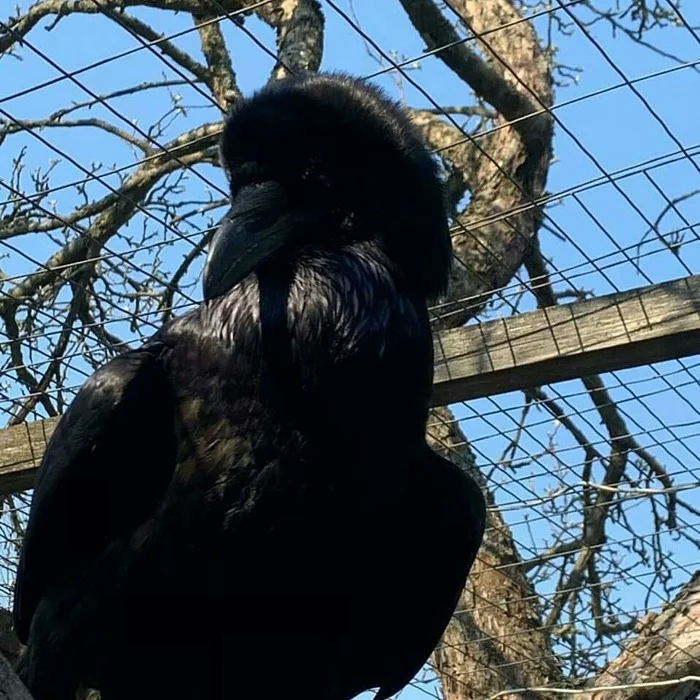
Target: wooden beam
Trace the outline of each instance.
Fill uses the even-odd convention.
[[[45,448],[58,422],[59,418],[51,418],[43,420],[34,421],[0,430],[0,496],[32,489],[36,472]]]
[[[518,315],[440,333],[435,338],[435,372],[432,405],[443,405],[571,379],[589,374],[618,370],[700,353],[700,274],[669,282]],[[44,449],[59,419],[53,418],[0,430],[0,495],[30,489]]]
[[[526,313],[442,333],[435,338],[435,367],[433,405],[441,405],[563,381],[587,375],[624,369],[700,353],[700,274],[672,281]]]

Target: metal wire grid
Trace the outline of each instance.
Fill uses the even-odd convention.
[[[601,253],[568,232],[568,227],[558,222],[555,209],[545,209],[543,226],[576,250],[581,261],[553,269],[549,277],[554,285],[573,288],[593,283],[597,293],[620,290],[619,269],[633,268],[643,283],[657,282],[657,259],[671,255],[681,274],[691,274],[698,235],[692,209],[684,209],[682,197],[688,192],[668,194],[663,175],[678,167],[690,172],[689,182],[698,182],[700,143],[686,147],[640,91],[639,86],[674,75],[697,72],[699,60],[685,60],[630,80],[577,15],[577,2],[557,2],[520,21],[566,16],[613,70],[619,81],[547,108],[531,95],[539,110],[550,112],[559,130],[568,136],[591,165],[594,175],[524,206],[565,203],[608,244]],[[466,403],[454,408],[480,464],[489,466],[489,485],[527,566],[539,576],[537,594],[546,613],[556,599],[554,575],[562,559],[561,544],[575,539],[576,519],[562,526],[561,509],[571,508],[570,494],[581,488],[582,454],[610,444],[610,436],[599,426],[597,409],[579,382],[543,387],[538,395],[518,394]],[[621,515],[608,534],[607,542],[596,545],[597,557],[608,566],[600,590],[631,582],[645,597],[639,609],[609,599],[606,604],[623,619],[660,607],[672,597],[673,587],[697,569],[699,556],[674,555],[658,541],[676,536],[700,545],[696,522],[700,506],[698,495],[698,362],[679,360],[638,370],[612,373],[603,379],[630,432],[644,450],[663,462],[676,491],[662,488],[640,468],[639,483],[626,486],[625,499],[635,500],[635,507],[651,509],[646,530],[637,530]],[[210,149],[216,138],[219,104],[169,58],[155,50],[197,31],[196,26],[148,41],[104,7],[107,15],[140,43],[76,70],[66,70],[33,43],[31,34],[23,38],[24,49],[47,61],[60,75],[0,98],[0,117],[79,170],[84,178],[42,187],[40,197],[26,194],[11,182],[4,184],[9,194],[0,206],[33,208],[82,240],[89,232],[56,213],[43,202],[72,189],[100,186],[114,197],[129,174],[166,154],[208,190],[208,200],[200,199],[191,205],[213,213],[227,198],[220,178],[208,177],[181,157],[182,145],[153,137],[110,104],[124,91],[105,97],[85,86],[83,76],[92,70],[148,51],[179,77],[162,81],[160,87],[191,87],[217,114],[198,137]],[[99,105],[134,131],[151,152],[99,174],[39,130],[40,125],[13,117],[12,108],[17,100],[67,81],[88,95],[90,105]],[[59,360],[66,374],[61,388],[37,387],[36,398],[62,393],[68,399],[91,371],[90,359],[99,364],[107,355],[84,356],[85,334],[131,324],[129,336],[148,335],[160,324],[164,308],[127,309],[97,293],[102,303],[114,306],[115,315],[104,323],[84,324],[77,341],[60,344],[70,300],[31,309],[38,330],[21,338],[31,358],[17,365],[10,356],[7,367],[34,371]],[[633,95],[672,143],[671,149],[614,170],[606,169],[560,116],[569,109],[623,91]],[[507,124],[471,132],[440,105],[408,70],[417,62],[435,61],[451,44],[398,61],[373,40],[355,18],[354,12],[328,0],[323,7],[381,57],[386,66],[368,76],[374,78],[397,74],[465,136],[447,148],[470,142],[487,159],[487,137]],[[163,231],[159,238],[102,247],[93,259],[106,266],[128,266],[136,274],[167,287],[160,276],[146,270],[138,255],[152,256],[177,243],[188,256],[202,249],[202,230],[181,231],[177,222],[158,215],[135,200],[130,203]],[[653,235],[642,243],[621,243],[618,230],[611,231],[603,213],[585,198],[602,190],[615,192]],[[614,646],[596,632],[600,616],[586,615],[595,586],[588,583],[575,587],[581,593],[571,612],[591,644],[591,657],[599,662],[614,655],[625,635]],[[496,291],[496,313],[516,313],[527,309],[529,283],[520,271],[508,285]],[[28,270],[46,271],[45,264],[6,237],[0,243],[26,268],[3,279],[3,295],[32,278]],[[660,223],[624,186],[641,181],[658,199],[664,214],[674,213],[678,224],[659,235]],[[237,22],[243,11],[226,13],[215,0],[211,4],[220,14],[205,21],[214,24],[229,24],[247,35],[273,62],[277,56],[253,31]],[[667,552],[663,570],[668,579],[660,586],[658,568],[644,564],[643,546],[652,541]],[[2,410],[16,422],[18,401],[30,395],[13,382],[3,387]],[[676,499],[675,524],[662,532],[655,501],[672,496]],[[2,590],[9,596],[16,545],[8,531],[2,560],[7,564]],[[172,294],[170,306],[178,314],[196,302],[197,294],[179,286]],[[556,437],[567,419],[580,423],[588,438],[585,444],[570,435],[558,445]],[[575,652],[561,644],[555,649],[571,672],[587,675],[592,669],[579,669]],[[678,422],[658,415],[658,406],[676,402],[691,417]],[[5,503],[5,515],[13,518],[27,507],[22,493]],[[468,228],[456,220],[453,229],[471,237],[493,220],[470,221]],[[668,2],[698,44],[697,33],[674,3]],[[71,275],[85,258],[58,268],[58,275]],[[633,567],[619,553],[629,548],[637,560]],[[478,38],[488,45],[488,35],[508,27],[495,27]],[[682,256],[670,245],[683,235]],[[450,299],[467,308],[479,299]],[[449,2],[444,15],[461,20]],[[9,36],[16,30],[4,22],[0,27]],[[467,33],[459,42],[473,42],[475,37]],[[434,689],[419,683],[417,687],[433,694]],[[273,3],[269,0],[255,4],[256,8]],[[586,485],[596,488],[593,474]],[[507,68],[506,57],[495,56]],[[3,342],[12,351],[13,339]],[[432,310],[439,318],[441,305]],[[504,220],[515,212],[499,214]],[[194,274],[185,280],[193,286]]]

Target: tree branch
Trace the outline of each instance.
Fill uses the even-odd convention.
[[[280,79],[291,73],[309,71],[314,72],[318,70],[322,61],[325,18],[318,0],[282,0],[278,3],[264,5],[255,12],[277,31],[277,54],[278,60],[272,73],[271,79]]]
[[[4,31],[0,36],[0,55],[7,52],[18,43],[44,18],[56,15],[59,19],[72,13],[101,14],[120,13],[128,7],[150,7],[178,12],[182,11],[194,14],[201,12],[201,2],[196,0],[38,0],[23,14],[12,18],[6,23],[0,23],[4,27]],[[243,12],[249,3],[244,3],[239,0],[217,0],[217,5],[230,15]]]
[[[219,23],[210,21],[214,18],[211,14],[193,15],[194,23],[198,28],[202,50],[207,62],[207,82],[221,110],[227,112],[233,103],[241,98],[230,56]]]
[[[492,295],[511,280],[536,236],[541,220],[540,207],[528,206],[543,195],[549,165],[553,127],[550,115],[535,108],[527,89],[505,73],[492,67],[462,43],[437,53],[483,100],[499,110],[497,125],[503,126],[513,119],[519,119],[515,124],[495,129],[488,138],[474,142],[479,154],[470,176],[472,198],[465,212],[457,218],[458,229],[453,236],[455,255],[465,269],[476,274],[476,280],[455,267],[448,298],[452,300],[469,300],[468,308],[462,303],[445,303],[437,327],[454,327],[479,313]],[[472,27],[473,34],[482,35],[494,27],[505,26],[502,30],[488,34],[489,50],[507,56],[511,67],[547,108],[553,102],[550,67],[540,49],[533,27],[527,22],[513,23],[520,16],[509,0],[462,0],[452,4]],[[401,0],[402,5],[425,41],[428,49],[449,45],[458,39],[456,32],[432,0]],[[519,118],[532,113],[529,119]]]
[[[39,130],[47,128],[70,128],[91,127],[100,129],[134,146],[146,154],[151,153],[152,149],[148,143],[101,119],[95,118],[85,118],[69,120],[54,119],[50,118],[41,120],[16,120],[9,124],[5,124],[0,119],[0,140],[4,139],[4,134],[9,135],[26,131]]]
[[[592,693],[582,695],[582,700],[692,700],[700,691],[700,634],[700,571],[697,571],[682,588],[673,601],[667,604],[659,614],[649,614],[637,623],[638,636],[625,645],[622,653],[606,666],[592,684]],[[681,679],[687,676],[696,676],[695,680],[666,685],[644,687],[645,684]],[[627,684],[636,686],[628,689],[614,690],[602,689]]]
[[[139,204],[161,178],[185,165],[192,165],[201,161],[206,150],[215,145],[221,126],[217,123],[198,127],[179,136],[165,146],[165,152],[145,161],[132,175],[127,178],[117,194],[112,194],[105,198],[109,203],[96,218],[88,233],[84,233],[75,238],[46,261],[40,270],[14,285],[9,291],[6,298],[17,300],[32,296],[39,288],[52,282],[62,271],[97,255],[101,247],[133,216]],[[177,154],[178,160],[173,159],[172,154]],[[6,235],[7,231],[1,231],[0,236]]]
[[[193,59],[190,55],[176,47],[173,43],[165,39],[163,35],[155,31],[150,25],[126,13],[121,8],[118,12],[105,5],[102,11],[115,22],[154,45],[165,55],[194,76],[200,81],[210,85],[210,75],[208,70],[200,63]]]

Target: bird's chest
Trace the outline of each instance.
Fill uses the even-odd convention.
[[[230,547],[238,562],[241,555],[249,564],[250,586],[259,586],[261,580],[270,583],[269,595],[273,599],[280,584],[287,595],[303,599],[331,596],[346,600],[357,597],[360,590],[368,589],[373,577],[390,568],[403,547],[414,515],[413,503],[402,495],[401,484],[391,480],[392,465],[384,465],[385,473],[369,473],[360,467],[326,463],[309,465],[298,475],[279,473],[267,483],[268,491],[260,490],[254,502],[239,502],[227,512],[226,529],[230,534]],[[247,545],[242,551],[238,545],[241,533]],[[300,468],[298,462],[289,466],[289,471]],[[236,586],[244,582],[238,577]]]

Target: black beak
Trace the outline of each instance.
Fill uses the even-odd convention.
[[[299,228],[289,210],[287,199],[283,188],[276,182],[268,182],[255,186],[248,186],[241,189],[235,197],[231,209],[222,221],[211,240],[203,274],[203,290],[205,301],[225,294],[266,261],[277,254],[291,242]]]

